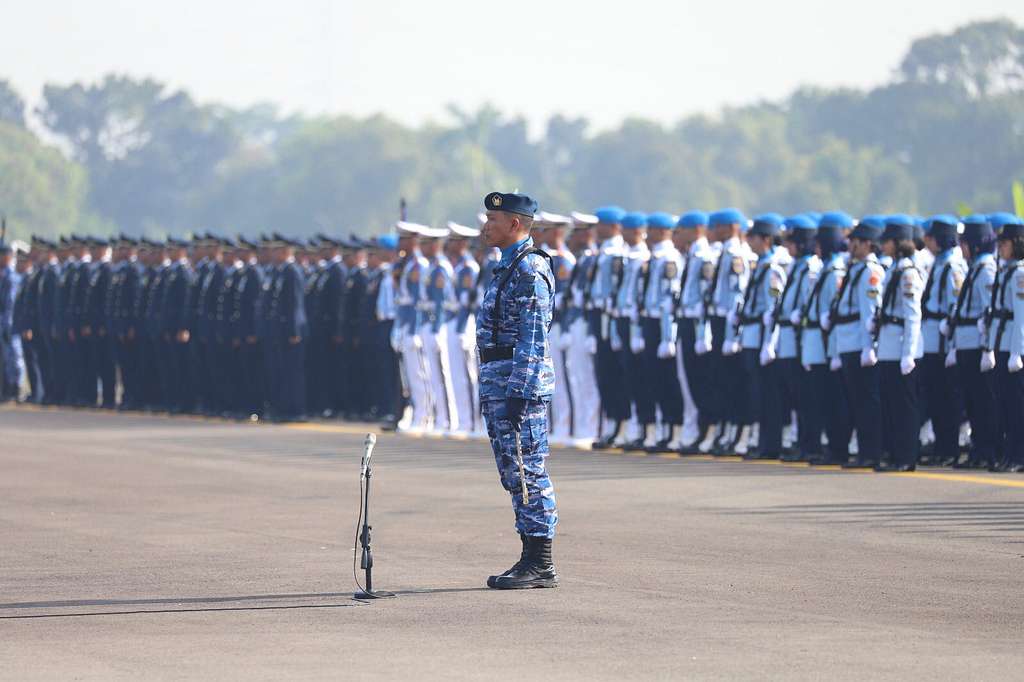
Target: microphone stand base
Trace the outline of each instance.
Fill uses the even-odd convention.
[[[354,599],[368,599],[391,598],[396,596],[394,593],[385,591],[379,591],[371,592],[362,591],[354,593]]]

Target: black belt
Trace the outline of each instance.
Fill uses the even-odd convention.
[[[839,325],[852,323],[860,320],[860,314],[850,314],[848,315],[836,316],[831,322],[833,328]]]
[[[992,312],[992,316],[994,319],[1005,320],[1011,320],[1013,317],[1013,313],[1008,310],[1004,310],[1000,309]]]
[[[820,325],[819,321],[815,321],[807,320],[804,324],[804,329],[819,329]]]
[[[880,319],[881,325],[902,325],[906,322],[904,318],[897,317],[889,315],[882,315]]]
[[[922,316],[923,320],[940,320],[946,316],[940,313],[927,310],[922,310]]]
[[[958,317],[955,322],[955,327],[971,327],[976,326],[977,322],[982,318],[978,317]]]
[[[777,326],[781,328],[791,327],[795,325],[788,319],[781,319],[777,322]]]
[[[740,325],[746,325],[759,324],[763,321],[761,316],[754,316],[740,315],[738,321]]]
[[[479,350],[480,363],[483,364],[504,360],[511,360],[514,356],[514,346],[499,346],[491,348],[483,348]]]

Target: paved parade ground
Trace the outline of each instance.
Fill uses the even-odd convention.
[[[271,426],[93,412],[0,408],[0,678],[5,679],[586,679],[1019,679],[1024,672],[1024,476],[940,471],[890,475],[728,460],[554,451],[550,463],[561,513],[554,558],[563,583],[559,589],[501,593],[484,588],[485,577],[508,567],[519,553],[508,497],[500,488],[488,444],[382,435],[374,456],[373,514],[376,586],[400,593],[394,601],[354,602],[351,569],[362,430],[339,423]]]

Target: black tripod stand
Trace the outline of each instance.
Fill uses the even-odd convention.
[[[372,528],[369,522],[369,503],[372,472],[368,460],[365,465],[365,475],[361,476],[361,494],[360,517],[361,526],[357,522],[357,541],[361,548],[360,568],[365,571],[365,588],[353,595],[357,599],[372,599],[394,597],[394,593],[383,591],[373,591],[372,580],[372,574],[373,560],[371,546],[371,532]],[[353,556],[353,575],[358,587],[360,582],[356,576],[355,560]]]

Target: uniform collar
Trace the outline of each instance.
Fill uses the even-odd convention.
[[[499,262],[499,267],[508,267],[517,254],[522,250],[533,246],[533,242],[531,237],[528,236],[523,239],[508,247],[501,249],[501,256]]]

